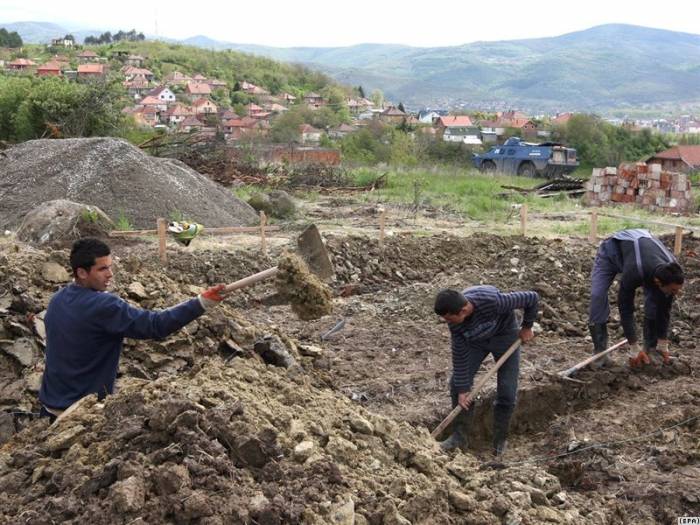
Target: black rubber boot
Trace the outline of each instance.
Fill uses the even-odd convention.
[[[495,406],[493,418],[494,422],[493,429],[493,445],[494,453],[496,457],[502,456],[505,452],[507,447],[507,440],[510,421],[512,415],[513,409],[512,407],[505,407]]]
[[[462,449],[466,448],[467,444],[467,440],[465,435],[461,431],[455,430],[449,437],[440,443],[441,449],[446,452],[453,450],[457,448]]]
[[[468,444],[467,437],[468,430],[473,419],[474,409],[473,404],[466,412],[463,408],[452,422],[452,426],[453,432],[448,438],[440,443],[442,450],[447,451],[457,448],[466,449]],[[458,390],[454,384],[454,377],[450,377],[450,387],[451,405],[453,409],[457,407],[459,394]]]
[[[608,339],[607,324],[589,324],[589,329],[594,347],[592,353],[595,354],[599,353],[607,349],[608,345]],[[608,353],[605,356],[593,362],[589,365],[591,369],[600,369],[600,368],[612,365],[612,360]]]
[[[440,442],[440,446],[443,451],[448,451],[456,449],[454,448],[466,449],[468,445],[467,433],[473,417],[474,411],[473,406],[467,411],[462,410],[458,416],[454,420],[452,424],[453,432],[446,440]]]

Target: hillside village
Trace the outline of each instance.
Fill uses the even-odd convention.
[[[159,79],[148,67],[150,58],[121,50],[113,51],[105,58],[91,49],[75,45],[71,40],[55,39],[47,48],[54,50],[65,49],[44,61],[22,58],[0,61],[4,74],[44,77],[59,77],[78,82],[102,82],[119,77],[125,93],[133,103],[123,109],[124,114],[132,117],[138,126],[173,133],[197,134],[198,140],[209,140],[218,134],[231,142],[243,140],[265,140],[275,119],[297,105],[315,111],[332,103],[314,90],[295,94],[284,92],[272,93],[265,87],[243,79],[230,86],[223,80],[207,77],[200,73],[186,74],[176,70]],[[348,121],[325,129],[317,129],[308,123],[299,124],[297,142],[309,146],[317,146],[324,135],[331,140],[341,139],[371,122],[407,127],[450,143],[459,143],[474,147],[498,143],[509,136],[518,136],[531,141],[547,141],[558,126],[565,126],[573,112],[532,116],[516,110],[498,111],[488,114],[452,114],[448,111],[426,109],[413,112],[405,110],[402,105],[383,100],[378,104],[365,96],[345,97],[343,105],[347,111]],[[652,129],[664,132],[700,134],[700,123],[688,115],[673,120],[663,119],[631,121],[609,120],[615,124],[634,130]],[[228,102],[230,93],[235,91],[246,95],[250,101],[237,114]]]

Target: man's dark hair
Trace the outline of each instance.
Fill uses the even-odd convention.
[[[458,291],[451,289],[446,289],[439,291],[436,297],[434,306],[434,310],[437,315],[442,316],[449,314],[457,314],[468,302],[464,296]]]
[[[107,256],[111,253],[109,246],[101,240],[94,238],[85,238],[75,241],[72,247],[70,255],[70,263],[74,276],[78,268],[82,268],[88,271],[95,265],[96,258]]]
[[[680,265],[675,262],[658,265],[654,272],[654,276],[659,280],[662,286],[665,286],[669,284],[684,284],[684,274]]]

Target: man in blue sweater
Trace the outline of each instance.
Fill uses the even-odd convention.
[[[98,239],[86,238],[74,242],[70,256],[70,262],[75,281],[58,292],[51,299],[45,317],[47,341],[45,368],[39,395],[42,416],[49,417],[52,421],[71,405],[87,395],[97,394],[100,399],[113,392],[124,338],[145,339],[161,339],[178,330],[204,313],[206,309],[223,300],[223,284],[211,287],[197,297],[162,311],[152,311],[135,308],[120,298],[106,291],[113,281],[112,260],[109,246]]]
[[[449,289],[440,291],[435,299],[434,312],[448,322],[451,335],[453,374],[450,380],[450,389],[453,407],[462,406],[463,410],[453,423],[454,433],[440,444],[444,451],[467,446],[466,434],[468,426],[473,417],[473,409],[467,399],[473,384],[474,378],[486,356],[491,353],[497,361],[518,338],[525,342],[530,341],[534,336],[532,327],[537,315],[539,296],[535,291],[520,291],[509,293],[502,293],[496,288],[487,284],[468,288],[462,292]],[[509,425],[516,401],[518,381],[520,348],[505,361],[497,373],[497,395],[494,405],[493,445],[495,455],[500,456],[505,450]],[[514,313],[515,309],[524,309],[523,320],[519,328]]]
[[[591,299],[589,311],[589,327],[594,347],[593,354],[606,350],[608,342],[607,324],[610,313],[608,291],[616,275],[621,274],[618,302],[621,324],[630,349],[630,366],[634,368],[652,363],[648,353],[657,354],[666,365],[670,362],[668,338],[672,300],[682,289],[684,281],[683,271],[676,259],[660,240],[652,236],[647,229],[631,229],[616,232],[600,244],[594,263],[591,276]],[[634,318],[636,288],[643,287],[645,300],[644,305],[643,348],[639,347]],[[608,355],[592,367],[597,368],[610,362]]]

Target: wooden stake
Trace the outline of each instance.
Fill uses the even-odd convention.
[[[526,235],[527,223],[527,217],[528,213],[527,204],[522,204],[520,210],[521,233],[522,237]]]
[[[379,238],[379,244],[380,250],[384,248],[385,229],[386,215],[386,208],[380,208],[380,220],[379,225],[380,229]]]
[[[590,217],[591,221],[590,222],[590,228],[589,241],[592,243],[597,243],[597,227],[598,211],[592,210]]]
[[[267,254],[267,248],[265,232],[265,228],[267,220],[265,212],[261,210],[260,213],[260,225],[261,247],[261,251],[264,256],[268,255]]]
[[[469,393],[468,397],[468,401],[472,401],[485,385],[490,378],[496,373],[508,358],[518,349],[522,342],[519,337],[506,351],[498,360],[492,368],[488,370],[472,389]],[[462,409],[461,405],[457,405],[452,411],[431,434],[432,438],[437,438],[442,432],[459,414]]]
[[[163,218],[157,218],[157,229],[159,240],[159,256],[162,264],[167,265],[166,239],[166,220]]]
[[[683,229],[681,226],[676,226],[675,231],[674,254],[675,256],[679,256],[682,251]]]

